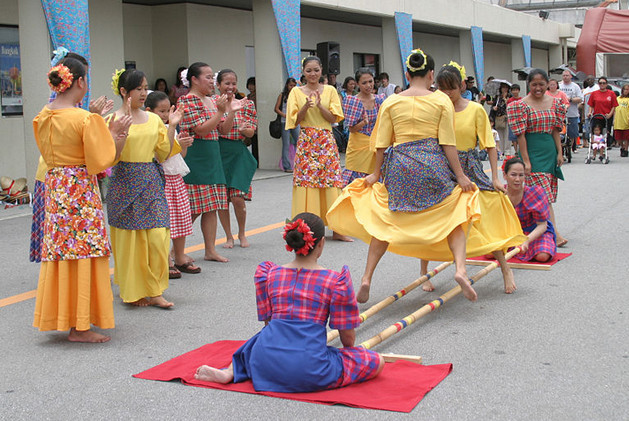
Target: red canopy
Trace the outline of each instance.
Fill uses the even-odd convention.
[[[595,74],[596,53],[602,52],[607,53],[629,53],[629,10],[612,10],[604,8],[592,8],[587,11],[584,23],[577,45],[577,69],[587,74]]]

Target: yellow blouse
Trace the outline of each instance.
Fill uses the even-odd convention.
[[[614,123],[614,129],[621,130],[629,130],[629,98],[623,97],[617,97],[618,105],[615,110]]]
[[[303,107],[306,102],[307,96],[300,88],[293,88],[289,94],[287,101],[286,112],[286,121],[285,126],[286,130],[297,127],[296,121],[299,110]],[[340,100],[338,93],[331,85],[324,85],[323,93],[321,95],[321,104],[331,112],[336,118],[336,122],[342,121],[344,117]],[[309,127],[323,129],[332,130],[331,123],[325,120],[318,108],[314,107],[309,109],[300,124],[301,127]]]
[[[127,140],[120,156],[119,161],[132,162],[151,162],[155,157],[160,162],[165,161],[169,156],[171,152],[171,148],[166,127],[159,116],[148,111],[148,120],[144,123],[131,125],[128,134]],[[174,143],[172,154],[179,153],[178,148]]]
[[[438,91],[422,96],[404,96],[396,94],[389,97],[381,105],[376,124],[371,136],[375,148],[385,148],[416,140],[428,138],[438,138],[440,145],[456,145],[454,125],[454,108],[448,96],[442,92]]]
[[[36,141],[47,168],[52,168],[60,166],[74,166],[85,165],[89,174],[96,174],[113,165],[116,153],[114,141],[104,120],[100,115],[94,114],[80,108],[49,109],[46,105],[33,120],[33,127]]]
[[[478,140],[479,149],[494,148],[496,146],[487,114],[482,105],[476,102],[470,101],[464,110],[455,113],[455,123],[456,145],[458,150],[463,151],[471,150],[475,148]]]

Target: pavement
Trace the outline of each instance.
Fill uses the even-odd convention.
[[[252,278],[258,262],[269,260],[283,264],[292,258],[284,249],[279,228],[269,228],[289,217],[291,200],[291,176],[277,171],[259,171],[253,184],[254,200],[248,204],[247,229],[259,231],[249,237],[251,248],[218,249],[231,261],[227,263],[205,262],[201,251],[190,252],[203,272],[172,281],[164,296],[176,304],[172,310],[123,306],[114,285],[116,328],[107,332],[113,339],[107,344],[80,344],[66,342],[67,332],[40,332],[32,326],[34,300],[14,297],[36,289],[39,265],[28,262],[30,207],[0,210],[0,259],[3,263],[0,285],[0,420],[128,419],[281,420],[365,419],[462,420],[628,420],[629,408],[629,325],[627,255],[629,191],[624,180],[629,179],[629,158],[620,159],[617,147],[610,152],[611,164],[584,164],[585,152],[581,150],[564,169],[566,181],[560,183],[556,209],[558,228],[570,242],[562,251],[574,254],[548,271],[515,270],[517,293],[504,295],[500,271],[491,272],[474,285],[480,299],[474,304],[458,296],[378,346],[373,350],[423,356],[425,364],[453,363],[453,372],[423,399],[410,414],[319,405],[254,395],[183,386],[177,382],[164,383],[131,378],[135,374],[207,343],[225,339],[248,339],[262,327],[257,320]],[[364,341],[455,286],[451,267],[434,278],[436,292],[427,293],[417,289],[365,322],[357,331],[357,342]],[[370,303],[361,306],[362,311],[419,277],[418,260],[387,253],[376,270]],[[320,264],[337,270],[348,264],[357,287],[366,261],[367,245],[359,241],[349,244],[328,240]],[[192,247],[203,243],[198,224],[186,243]],[[470,276],[482,268],[467,266]]]

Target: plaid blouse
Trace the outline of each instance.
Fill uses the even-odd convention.
[[[239,128],[246,123],[248,123],[254,127],[256,131],[258,122],[256,110],[253,101],[244,98],[244,107],[235,114],[232,127],[229,133],[220,137],[233,140],[242,140],[246,138],[239,132]],[[225,120],[227,114],[225,113],[219,125]],[[217,101],[218,95],[212,97],[213,101]]]
[[[522,228],[529,234],[532,230],[526,229],[531,227],[535,228],[537,222],[541,222],[548,221],[550,218],[549,206],[547,197],[542,187],[538,186],[524,186],[524,191],[522,199],[519,204],[515,206],[515,209],[520,221]]]
[[[507,106],[507,110],[509,126],[515,135],[517,136],[523,133],[550,133],[553,128],[562,129],[566,114],[566,109],[558,98],[553,98],[553,103],[550,109],[541,111],[536,110],[531,107],[523,100],[513,102]]]
[[[342,103],[346,124],[349,128],[359,123],[363,120],[365,113],[369,122],[369,123],[362,128],[359,132],[364,134],[370,136],[375,124],[380,106],[386,98],[385,94],[375,95],[375,104],[373,109],[369,110],[365,109],[361,100],[354,96],[345,96]]]
[[[204,136],[200,136],[193,132],[193,128],[202,124],[211,118],[214,113],[218,112],[215,106],[214,100],[210,97],[210,107],[208,108],[198,96],[192,94],[188,94],[180,97],[177,101],[177,105],[183,104],[184,108],[184,115],[179,125],[180,131],[188,131],[190,135],[197,139],[214,140],[218,140],[219,134],[217,129],[213,130]]]
[[[329,316],[329,324],[332,329],[350,329],[358,327],[360,323],[359,313],[354,294],[349,268],[345,265],[340,273],[326,269],[317,270],[286,268],[267,261],[260,264],[256,270],[255,281],[258,317],[260,321],[275,319],[309,321],[325,326]]]

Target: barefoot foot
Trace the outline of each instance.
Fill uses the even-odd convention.
[[[214,252],[215,253],[206,253],[204,257],[204,260],[211,261],[223,262],[227,262],[230,260],[226,258]]]
[[[170,308],[174,306],[174,303],[170,302],[169,302],[162,297],[161,295],[156,297],[151,297],[148,301],[148,302],[150,306],[154,306],[166,309]]]
[[[339,234],[340,233],[333,232],[332,239],[332,240],[346,242],[354,242],[354,238],[353,240],[351,237]]]
[[[470,283],[470,282],[465,274],[459,273],[457,272],[455,275],[455,281],[461,286],[463,294],[465,298],[473,302],[477,300],[477,295]]]
[[[212,367],[205,365],[201,365],[197,370],[194,377],[195,379],[208,382],[213,382],[223,384],[229,383],[233,380],[233,376],[228,369],[223,370]]]
[[[516,291],[517,287],[514,281],[514,277],[513,273],[510,268],[506,267],[507,270],[503,270],[504,288],[506,294],[511,294]]]
[[[222,247],[226,249],[233,249],[234,245],[234,239],[233,237],[231,238],[226,240],[226,242]]]
[[[142,298],[134,302],[129,302],[128,304],[135,306],[141,307],[145,307],[149,305],[149,301],[145,298]]]
[[[358,303],[366,303],[369,299],[370,287],[370,283],[362,283],[359,289],[358,293],[356,297]]]
[[[72,342],[97,343],[103,343],[108,342],[111,338],[107,336],[94,332],[90,330],[84,331],[77,331],[74,327],[69,331],[68,340]]]
[[[427,292],[431,292],[435,290],[435,288],[431,281],[427,280],[422,285],[422,289]]]
[[[246,236],[242,235],[244,236],[238,236],[241,249],[242,248],[248,248],[250,245]]]

